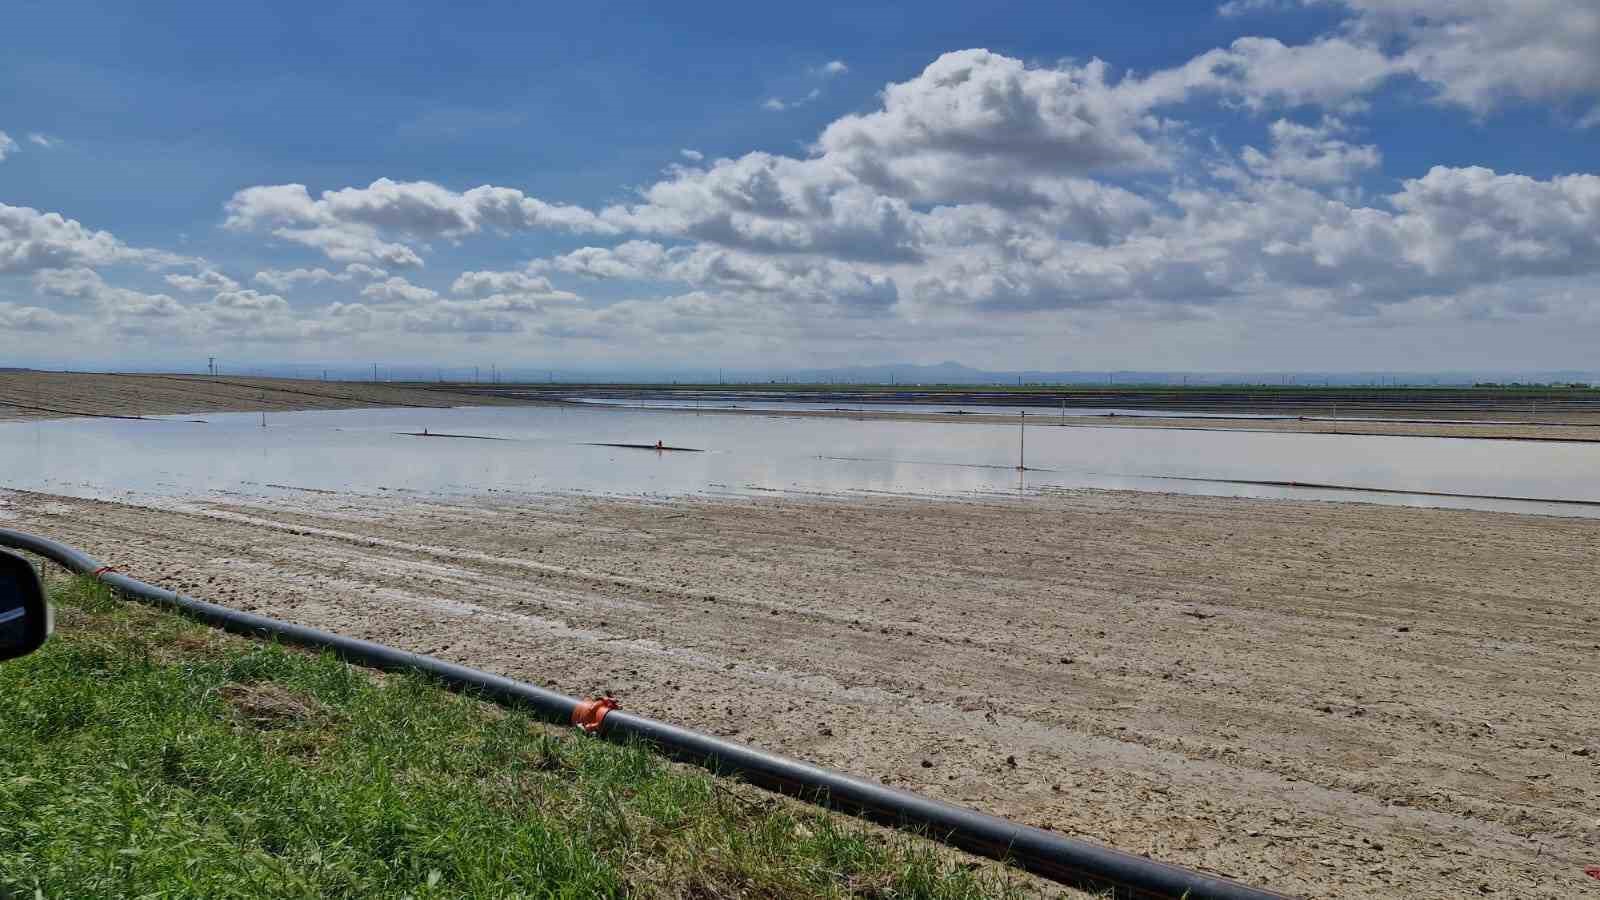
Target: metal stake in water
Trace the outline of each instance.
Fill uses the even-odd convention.
[[[1017,467],[1018,471],[1025,471],[1025,421],[1026,411],[1022,410],[1019,416],[1019,463]]]

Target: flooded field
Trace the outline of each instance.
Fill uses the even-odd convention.
[[[0,464],[4,487],[107,498],[127,492],[169,494],[303,490],[472,494],[495,491],[580,493],[625,496],[884,493],[929,496],[1046,492],[1082,487],[1215,495],[1370,502],[1600,517],[1600,485],[1592,477],[1600,446],[1343,435],[1050,426],[1045,415],[1023,435],[1017,426],[697,414],[688,411],[573,407],[333,410],[274,413],[221,413],[147,420],[73,419],[0,425]],[[601,444],[654,444],[704,452],[660,452]]]
[[[789,400],[720,398],[706,399],[688,399],[616,398],[577,396],[562,399],[572,403],[618,408],[681,410],[702,410],[731,409],[778,412],[813,412],[822,411],[952,415],[1016,415],[1025,409],[1015,406],[980,404],[950,404],[891,402],[813,402]],[[1262,413],[1171,412],[1159,410],[1112,407],[1063,406],[1055,410],[1044,407],[1025,408],[1028,415],[1046,421],[1051,417],[1084,418],[1125,416],[1130,417],[1220,419],[1224,418],[1277,419],[1286,417]]]

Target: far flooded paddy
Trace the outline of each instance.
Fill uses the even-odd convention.
[[[1062,406],[1058,409],[1042,406],[912,403],[901,402],[851,403],[719,398],[705,399],[600,398],[579,396],[563,398],[566,402],[603,407],[655,410],[686,410],[707,411],[726,409],[762,412],[842,412],[959,415],[1016,415],[1025,409],[1030,416],[1070,418],[1086,418],[1116,416],[1162,418],[1198,418],[1281,419],[1289,416],[1257,413],[1175,411],[1113,407]]]
[[[493,491],[586,493],[636,496],[889,493],[932,496],[963,496],[1085,488],[1366,502],[1600,517],[1600,507],[1542,501],[1600,501],[1600,445],[1424,438],[1029,425],[1025,435],[1027,472],[1018,472],[1018,426],[704,414],[687,411],[573,406],[343,410],[269,414],[233,413],[149,420],[80,419],[0,424],[0,487],[112,499],[126,494],[201,495],[222,492],[269,493],[299,490],[473,494]],[[609,445],[658,443],[705,452],[666,452]],[[1243,481],[1310,482],[1320,487],[1250,484]],[[1337,490],[1341,486],[1379,489],[1374,493]]]

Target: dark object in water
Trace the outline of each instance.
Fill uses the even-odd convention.
[[[637,449],[663,451],[688,452],[704,452],[704,449],[665,445],[660,442],[652,444],[626,443],[592,442],[587,446],[609,447],[629,449]]]
[[[396,433],[397,435],[406,436],[484,440],[502,441],[511,439],[498,437],[475,435],[440,433],[435,433],[425,430],[422,432],[406,432]]]

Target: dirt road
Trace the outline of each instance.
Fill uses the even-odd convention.
[[[890,499],[644,502],[524,496],[469,502],[319,494],[154,508],[0,491],[0,521],[78,544],[138,577],[233,605],[474,664],[579,695],[613,691],[626,707],[1007,816],[1301,895],[1323,897],[1600,897],[1583,867],[1600,863],[1600,526],[1595,521],[1389,507],[1102,492],[971,502]]]

